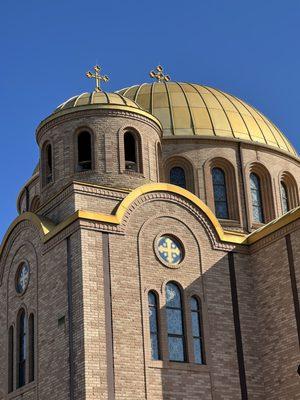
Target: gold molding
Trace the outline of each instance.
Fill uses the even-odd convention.
[[[78,220],[84,220],[100,222],[116,225],[121,224],[127,211],[136,199],[145,194],[156,192],[166,192],[175,194],[183,197],[191,202],[205,214],[213,226],[220,240],[220,241],[233,244],[246,245],[251,245],[296,220],[300,218],[300,206],[279,218],[260,228],[254,232],[247,236],[239,232],[224,230],[215,216],[208,206],[201,200],[189,191],[174,185],[165,183],[155,183],[141,186],[128,194],[119,205],[115,214],[107,214],[83,210],[79,210],[62,222],[57,225],[53,224],[49,219],[41,217],[31,212],[26,212],[15,219],[8,229],[3,239],[0,249],[0,257],[11,233],[17,225],[23,221],[30,221],[41,233],[43,242],[45,243],[74,222]]]

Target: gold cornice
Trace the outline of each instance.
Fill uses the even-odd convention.
[[[84,220],[116,225],[120,225],[122,222],[126,213],[135,200],[143,195],[155,192],[166,192],[178,195],[188,200],[205,214],[213,226],[221,242],[240,245],[251,245],[300,218],[300,206],[279,218],[264,226],[247,236],[242,233],[224,230],[215,216],[208,206],[201,201],[198,197],[184,189],[174,185],[163,183],[157,183],[155,184],[146,184],[130,192],[118,206],[116,213],[112,214],[107,214],[82,210],[77,211],[64,221],[57,225],[55,225],[49,220],[30,212],[23,213],[11,224],[2,242],[0,249],[0,257],[7,241],[10,235],[16,226],[23,221],[30,221],[41,233],[42,239],[45,244],[48,241],[77,220]]]
[[[41,128],[51,121],[63,116],[79,112],[79,111],[100,110],[110,110],[123,111],[139,115],[144,117],[150,120],[156,124],[162,132],[162,125],[160,121],[156,117],[144,110],[125,105],[105,104],[90,104],[92,105],[77,106],[73,108],[62,110],[50,115],[39,124],[36,131],[37,135]]]

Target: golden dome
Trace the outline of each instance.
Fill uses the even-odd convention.
[[[142,109],[137,103],[130,99],[126,98],[120,94],[116,93],[98,92],[95,91],[91,93],[86,92],[75,96],[67,100],[60,105],[55,109],[54,113],[56,113],[64,110],[71,109],[78,107],[94,105],[118,105],[127,106],[138,109]]]
[[[186,136],[197,135],[201,137],[213,137],[230,138],[254,142],[275,147],[297,157],[297,152],[279,129],[260,112],[240,99],[214,88],[197,84],[173,82],[157,83],[152,84],[146,83],[123,89],[116,92],[136,102],[141,107],[159,119],[163,126],[164,136]]]

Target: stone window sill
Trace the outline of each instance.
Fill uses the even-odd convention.
[[[36,383],[37,382],[33,381],[17,389],[16,389],[8,394],[7,398],[9,399],[13,399],[23,395],[24,394],[29,391],[35,388],[36,387]]]
[[[158,360],[156,361],[152,361],[148,364],[149,368],[160,369],[171,369],[184,371],[197,372],[209,373],[209,369],[208,365],[192,363],[177,362],[167,361]]]

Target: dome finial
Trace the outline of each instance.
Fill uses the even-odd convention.
[[[101,67],[98,65],[97,65],[92,68],[94,69],[95,73],[93,73],[90,71],[86,72],[86,77],[90,78],[94,78],[96,81],[96,85],[95,90],[96,92],[100,92],[102,91],[100,85],[101,81],[107,82],[109,79],[110,78],[106,75],[100,75]]]
[[[159,64],[156,68],[156,70],[152,70],[149,75],[150,75],[151,78],[156,79],[157,79],[157,81],[161,83],[162,82],[167,82],[171,80],[171,77],[168,75],[164,75],[163,71],[163,67],[160,65]]]

